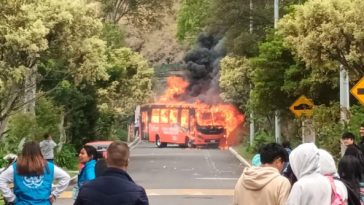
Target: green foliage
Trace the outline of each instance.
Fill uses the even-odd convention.
[[[204,21],[205,21],[208,15],[209,8],[211,1],[209,0],[184,0],[180,3],[182,4],[177,17],[177,38],[181,41],[187,40],[194,43],[198,33],[202,31],[204,25]]]
[[[255,154],[256,153],[259,152],[260,147],[265,144],[275,142],[275,140],[274,136],[270,133],[264,130],[259,130],[255,135],[254,142],[253,146],[251,148]]]
[[[170,11],[173,5],[174,0],[145,0],[141,1],[137,0],[96,0],[101,2],[103,13],[104,11],[104,19],[112,23],[116,24],[123,18],[127,20],[131,23],[137,26],[146,27],[153,25],[154,26],[160,26],[160,20],[166,13]]]
[[[220,62],[220,74],[219,85],[221,89],[221,95],[224,101],[233,103],[237,105],[242,110],[246,111],[246,106],[248,99],[250,88],[250,82],[249,75],[251,67],[249,62],[246,58],[235,56],[236,57],[229,56],[225,56]]]
[[[24,138],[31,140],[35,139],[37,132],[37,125],[35,117],[28,113],[18,113],[14,115],[10,118],[10,119],[8,127],[9,129],[8,136],[6,137],[4,145],[5,145],[5,150],[10,151],[8,152],[16,153],[20,150],[18,150],[18,145],[20,141]]]
[[[55,158],[55,162],[58,166],[68,168],[66,169],[72,170],[76,170],[78,169],[77,164],[78,166],[77,153],[77,152],[74,146],[70,144],[64,144],[61,152],[56,154]]]
[[[302,5],[297,5],[291,14],[287,15],[280,21],[279,30],[283,34],[285,41],[289,47],[293,49],[298,56],[309,66],[318,69],[325,67],[325,69],[338,69],[340,63],[348,69],[350,74],[353,76],[352,80],[356,80],[364,74],[364,65],[363,56],[364,50],[363,46],[364,40],[364,24],[363,20],[364,16],[363,12],[361,12],[364,8],[364,2],[359,0],[311,0]]]
[[[268,113],[272,113],[276,110],[283,110],[287,112],[289,111],[287,109],[294,99],[287,93],[283,92],[282,88],[286,80],[284,75],[286,70],[290,68],[290,66],[296,64],[289,50],[284,48],[282,39],[278,36],[274,35],[268,35],[267,40],[259,46],[259,55],[255,58],[251,59],[252,68],[251,79],[253,83],[253,88],[249,104],[255,112],[263,115]]]
[[[98,91],[98,101],[99,109],[103,112],[107,112],[111,111],[114,113],[124,117],[132,114],[137,104],[141,104],[151,94],[151,81],[153,74],[153,70],[142,56],[128,48],[121,48],[119,49],[115,49],[110,52],[108,61],[109,65],[107,71],[111,78],[107,81],[101,82],[101,87]]]
[[[46,133],[50,133],[53,137],[54,139],[58,139],[57,136],[59,136],[59,131],[57,126],[60,121],[60,115],[61,109],[55,105],[55,103],[51,100],[45,97],[42,97],[37,100],[36,105],[36,114],[37,130],[37,134],[36,139],[41,140],[43,139],[43,134]]]
[[[119,25],[115,24],[108,23],[104,23],[103,26],[102,34],[101,38],[105,41],[107,42],[107,47],[112,49],[119,48],[125,46],[125,35],[123,31],[121,29]]]
[[[351,116],[350,117],[350,122],[348,125],[347,130],[351,132],[357,136],[359,136],[357,139],[360,141],[359,129],[362,123],[364,123],[364,106],[360,105],[353,105],[350,109]]]
[[[341,136],[344,130],[344,126],[339,122],[340,112],[340,108],[338,102],[329,106],[321,105],[314,108],[313,120],[313,124],[316,135],[316,143],[319,147],[329,151],[337,160],[340,156],[340,142]]]

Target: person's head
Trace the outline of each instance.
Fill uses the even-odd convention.
[[[320,159],[320,170],[321,174],[326,175],[332,175],[330,176],[336,175],[337,171],[336,167],[335,162],[331,154],[325,150],[321,149],[319,149]]]
[[[276,143],[271,143],[261,147],[259,153],[260,151],[260,159],[263,166],[269,166],[277,168],[280,172],[282,171],[284,167],[284,163],[288,161],[288,154],[286,150],[280,145]]]
[[[107,151],[107,156],[106,160],[108,167],[113,167],[121,169],[126,170],[128,166],[129,154],[129,148],[127,144],[123,142],[119,141],[114,141],[116,142],[111,143],[108,148]]]
[[[363,122],[360,126],[359,132],[361,137],[364,138],[364,124]]]
[[[355,135],[353,133],[349,132],[345,132],[344,134],[343,132],[341,139],[342,137],[342,141],[345,146],[351,145],[355,143]]]
[[[79,157],[79,162],[83,164],[86,163],[91,160],[96,160],[98,155],[97,152],[96,148],[95,148],[92,146],[88,145],[84,145],[82,149],[80,150]]]
[[[318,149],[314,143],[304,143],[293,149],[289,157],[289,161],[293,172],[295,176],[296,176],[298,180],[307,175],[308,175],[321,172],[320,171],[319,161],[320,159],[319,151]]]
[[[356,157],[349,155],[345,156],[343,156],[338,165],[338,171],[340,178],[351,181],[352,180],[359,180],[361,179],[361,175],[360,170],[361,170],[359,161]]]
[[[45,133],[43,136],[44,139],[46,140],[50,140],[51,138],[51,137],[50,133]]]
[[[288,141],[284,141],[282,144],[283,147],[286,148],[291,149],[290,142]]]
[[[23,146],[23,148],[21,153],[17,160],[17,166],[16,170],[19,175],[26,176],[31,175],[35,175],[39,176],[44,174],[44,169],[46,166],[46,162],[42,154],[38,143],[33,141],[29,141],[31,142],[26,142]]]

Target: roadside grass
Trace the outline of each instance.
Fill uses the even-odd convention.
[[[242,143],[234,147],[234,148],[238,153],[240,155],[246,160],[249,162],[251,162],[251,160],[255,153],[252,152],[250,148],[249,150],[249,145],[246,144],[246,143]]]

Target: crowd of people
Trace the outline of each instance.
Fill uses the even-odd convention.
[[[52,139],[51,135],[45,133],[44,140],[39,143],[32,141],[25,143],[21,152],[18,156],[15,162],[9,165],[0,175],[0,191],[2,192],[6,205],[48,205],[53,204],[63,191],[65,191],[70,182],[70,175],[54,163],[54,149],[57,145]],[[129,148],[127,144],[119,141],[112,142],[107,150],[107,159],[96,160],[99,156],[96,149],[92,146],[85,145],[81,149],[78,156],[81,168],[77,177],[77,182],[74,187],[73,196],[75,205],[97,205],[103,204],[112,205],[128,204],[133,205],[149,205],[148,199],[144,188],[135,184],[126,171],[128,166],[129,156]]]
[[[234,200],[234,205],[241,205],[245,204],[256,205],[266,204],[267,205],[338,205],[362,205],[364,201],[364,123],[360,129],[361,142],[356,145],[354,133],[347,132],[342,135],[342,142],[345,147],[345,151],[338,164],[338,170],[332,155],[324,149],[318,149],[314,143],[304,143],[292,150],[289,147],[289,142],[282,145],[275,143],[266,144],[261,147],[259,153],[252,158],[252,167],[245,168],[235,187]]]
[[[304,143],[292,150],[288,141],[282,144],[274,143],[263,145],[260,149],[258,154],[254,156],[252,162],[253,166],[245,168],[235,187],[233,205],[241,205],[245,204],[256,205],[364,205],[364,123],[360,130],[361,142],[357,144],[353,133],[347,132],[342,135],[342,142],[345,147],[345,151],[338,164],[338,170],[333,157],[328,151],[317,148],[314,143]],[[113,205],[119,204],[148,205],[148,198],[144,189],[133,181],[127,172],[130,152],[127,144],[116,140],[107,149],[107,157],[98,161],[99,154],[93,146],[84,145],[81,149],[78,156],[81,167],[73,193],[74,205],[98,205],[102,204]],[[16,161],[0,174],[0,189],[7,204],[26,205],[51,205],[68,186],[70,181],[70,176],[54,163],[54,155],[53,150],[57,145],[49,134],[45,134],[42,142],[38,143],[34,141],[26,142]],[[9,184],[13,184],[13,188],[9,188]]]

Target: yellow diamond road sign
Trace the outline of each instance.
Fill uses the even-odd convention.
[[[364,77],[362,77],[359,81],[350,91],[353,96],[356,97],[361,104],[364,105]]]
[[[299,118],[300,117],[303,115],[308,117],[312,116],[313,111],[312,111],[314,104],[312,100],[310,99],[309,99],[303,95],[297,99],[289,108],[295,115],[295,116]]]

